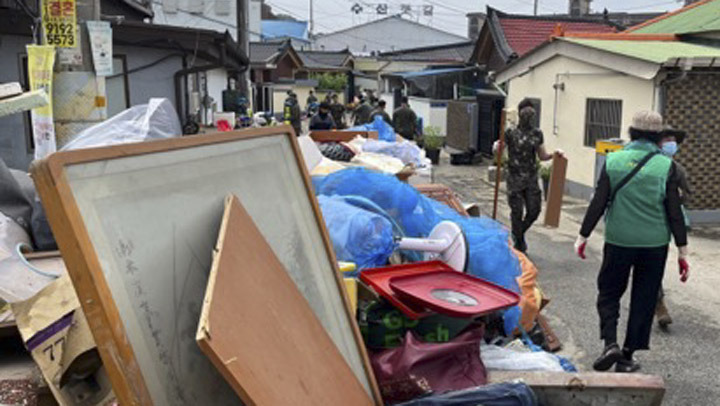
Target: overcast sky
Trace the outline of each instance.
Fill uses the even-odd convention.
[[[533,10],[533,0],[400,0],[370,0],[366,1],[346,0],[312,0],[314,5],[315,27],[314,33],[330,32],[382,17],[376,14],[375,9],[379,3],[387,4],[389,14],[400,13],[402,4],[414,5],[414,11],[422,11],[422,5],[433,5],[433,17],[418,17],[420,22],[463,36],[467,33],[466,13],[476,11],[485,11],[485,6],[489,5],[502,11],[521,14],[531,14]],[[682,0],[658,0],[654,2],[649,0],[594,0],[591,5],[593,12],[602,12],[605,7],[610,11],[640,12],[645,11],[668,11],[682,7]],[[275,12],[290,14],[299,19],[307,19],[310,0],[264,0],[272,6]],[[568,0],[539,0],[539,14],[566,13],[568,8]],[[355,3],[361,4],[364,10],[361,14],[356,15],[350,11]]]

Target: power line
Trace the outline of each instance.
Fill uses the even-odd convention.
[[[395,45],[383,42],[350,34],[344,31],[341,35],[342,35],[371,43],[388,47],[393,48]],[[302,20],[302,17],[298,16],[296,13],[275,4],[266,3],[274,7],[291,15]],[[324,24],[318,23],[316,25],[329,30],[332,34],[332,31],[336,31],[336,27],[330,27]]]
[[[183,9],[177,8],[177,12],[185,13],[185,19],[181,21],[179,25],[189,25],[195,18],[204,20],[225,26],[225,27],[230,29],[237,30],[238,28],[236,24],[232,24],[221,20],[206,16],[202,14],[194,13]],[[163,19],[166,24],[172,24],[168,20],[167,16],[173,14],[166,12],[163,7]],[[250,34],[260,36],[263,34],[252,31],[249,29],[244,29],[243,31]],[[162,3],[158,1],[153,1],[153,4],[160,5],[162,6]]]

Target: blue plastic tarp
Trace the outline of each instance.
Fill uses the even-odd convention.
[[[279,38],[295,38],[307,41],[308,39],[308,23],[305,21],[279,20],[263,20],[261,23],[262,37],[266,39]]]
[[[520,290],[517,279],[521,274],[521,267],[517,257],[510,248],[508,230],[499,223],[489,218],[470,218],[462,216],[447,206],[423,195],[411,186],[400,181],[394,176],[377,173],[360,168],[349,168],[329,175],[321,179],[314,179],[315,192],[320,196],[358,196],[369,200],[385,212],[403,230],[403,236],[421,238],[427,237],[435,226],[442,221],[453,221],[461,227],[467,241],[469,250],[468,273],[500,285],[519,294]],[[505,331],[509,334],[518,326],[521,312],[518,305],[504,312]]]

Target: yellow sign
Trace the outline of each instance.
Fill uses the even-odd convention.
[[[56,151],[56,143],[53,118],[52,96],[53,68],[55,60],[55,50],[54,46],[26,45],[28,57],[28,74],[31,90],[37,90],[42,89],[47,93],[50,101],[46,107],[37,108],[32,110],[31,115],[35,148],[35,158],[40,159]]]
[[[610,141],[596,141],[596,153],[603,155],[607,155],[608,153],[616,151],[622,149],[624,145],[621,143]]]
[[[78,32],[76,20],[76,0],[42,0],[42,25],[44,30],[45,40],[45,44],[63,48],[75,48],[78,44]]]

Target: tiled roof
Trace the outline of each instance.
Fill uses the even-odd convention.
[[[462,63],[468,60],[474,49],[474,42],[468,41],[437,46],[408,49],[400,51],[381,53],[380,58],[396,61],[412,61],[435,62],[457,62]]]
[[[347,58],[351,55],[349,51],[298,51],[298,54],[302,60],[305,67],[309,69],[334,69],[343,68]]]
[[[250,60],[252,64],[264,64],[272,61],[273,57],[279,55],[286,45],[285,41],[278,42],[277,40],[272,42],[251,42],[249,47],[250,53]]]
[[[519,57],[523,55],[547,41],[554,31],[556,26],[560,25],[564,32],[575,33],[607,33],[614,32],[615,28],[606,23],[571,21],[567,21],[551,19],[529,18],[517,16],[499,15],[499,21],[508,44]]]

